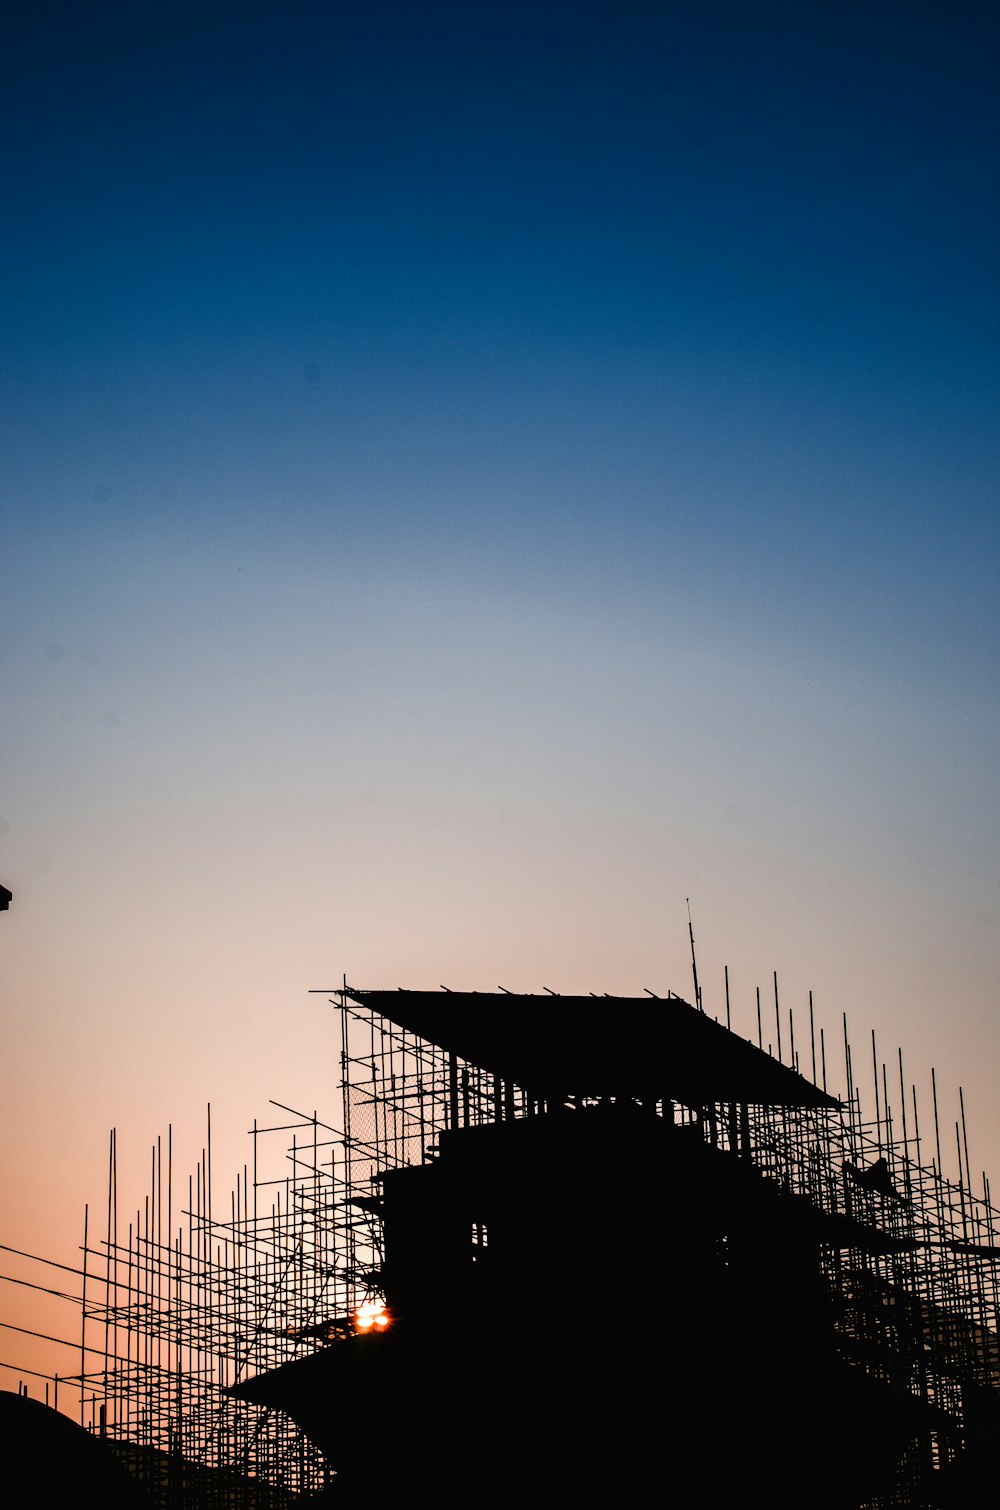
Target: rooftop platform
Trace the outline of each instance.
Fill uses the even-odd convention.
[[[367,990],[348,987],[347,998],[476,1067],[521,1086],[541,1098],[627,1096],[639,1099],[672,1099],[693,1107],[725,1102],[804,1108],[838,1108],[839,1102],[797,1073],[678,997],[664,999],[408,990]]]

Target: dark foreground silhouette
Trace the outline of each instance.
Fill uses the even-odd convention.
[[[0,1450],[5,1464],[10,1497],[4,1500],[10,1506],[60,1507],[78,1503],[98,1504],[104,1510],[150,1510],[151,1502],[142,1488],[113,1455],[107,1444],[57,1411],[33,1399],[7,1391],[0,1391]]]
[[[503,1504],[525,1495],[584,1505],[622,1504],[673,1485],[702,1507],[762,1502],[774,1507],[843,1510],[887,1490],[909,1444],[932,1426],[926,1406],[890,1380],[877,1380],[837,1352],[817,1260],[820,1243],[832,1240],[820,1212],[686,1130],[624,1103],[445,1133],[435,1163],[385,1174],[379,1207],[385,1234],[384,1288],[392,1324],[386,1332],[354,1336],[239,1386],[234,1395],[287,1411],[325,1453],[338,1474],[328,1499],[343,1504],[393,1503],[423,1481],[439,1505]]]

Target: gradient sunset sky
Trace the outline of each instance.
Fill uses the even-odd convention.
[[[172,1118],[198,1144],[205,1101],[213,1101],[220,1180],[268,1096],[334,1116],[337,1048],[333,1010],[307,988],[355,985],[691,994],[685,897],[692,901],[706,1009],[721,1015],[727,963],[738,1030],[755,1037],[754,987],[805,1014],[812,987],[819,1021],[892,1059],[899,1043],[923,1097],[936,1064],[947,1123],[965,1086],[974,1165],[1000,1177],[998,955],[997,63],[997,23],[984,5],[522,3],[45,5],[8,18],[4,67],[3,401],[0,877],[15,899],[1,919],[5,1242],[65,1257],[79,1240],[83,1201],[102,1202],[107,1128],[137,1159]]]

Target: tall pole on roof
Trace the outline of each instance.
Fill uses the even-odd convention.
[[[695,946],[691,911],[689,898],[686,898],[689,927],[695,1001],[696,1008],[703,1011],[701,996],[701,992],[698,981]]]

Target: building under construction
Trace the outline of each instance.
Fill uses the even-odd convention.
[[[224,1201],[213,1187],[210,1128],[198,1170],[181,1181],[168,1136],[152,1149],[150,1196],[129,1222],[118,1211],[115,1140],[111,1145],[106,1218],[88,1218],[82,1285],[80,1422],[106,1439],[160,1505],[281,1506],[312,1495],[346,1507],[386,1503],[421,1486],[440,1504],[505,1504],[525,1491],[590,1505],[624,1502],[655,1484],[685,1503],[831,1507],[966,1506],[993,1480],[1000,1383],[997,1322],[1000,1233],[985,1176],[974,1191],[962,1119],[949,1138],[934,1108],[923,1126],[901,1062],[880,1064],[873,1039],[859,1068],[845,1034],[834,1048],[810,1021],[796,1049],[794,1019],[779,1012],[776,980],[773,1027],[751,1043],[682,999],[340,989],[330,997],[340,1014],[342,1103],[339,1126],[277,1106],[269,1126],[253,1128],[252,1157]],[[960,1169],[957,1181],[944,1177],[942,1145]]]

